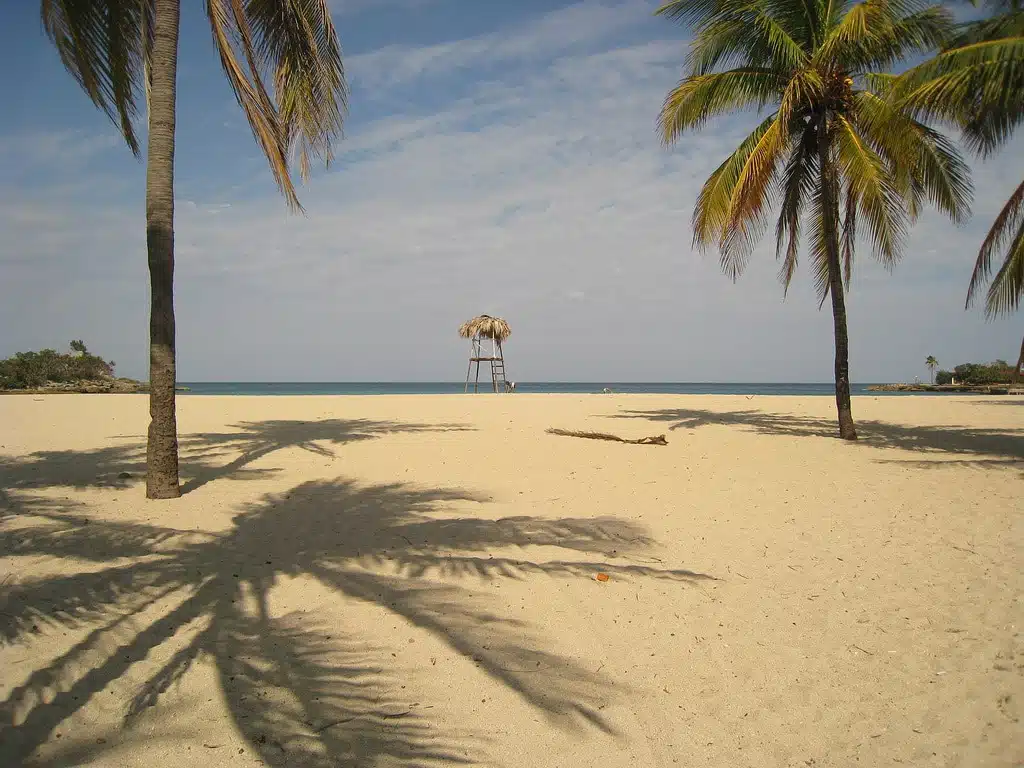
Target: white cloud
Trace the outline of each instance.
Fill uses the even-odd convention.
[[[684,139],[671,153],[659,146],[653,124],[663,96],[678,77],[682,51],[671,35],[630,45],[594,47],[612,33],[621,7],[587,5],[489,39],[516,68],[482,82],[435,110],[394,116],[354,127],[339,149],[336,171],[319,176],[302,194],[308,216],[288,217],[263,168],[257,177],[225,182],[268,190],[263,197],[179,200],[176,216],[180,375],[184,379],[322,379],[459,378],[465,351],[454,330],[465,318],[482,311],[506,315],[515,331],[507,353],[515,379],[829,380],[832,355],[828,309],[818,312],[809,277],[804,272],[783,304],[769,240],[735,286],[720,274],[715,256],[692,253],[689,220],[702,181],[751,126],[731,120]],[[13,246],[0,250],[0,267],[7,276],[0,292],[0,352],[81,336],[139,374],[145,357],[145,265],[141,199],[128,206],[93,205],[88,195],[69,193],[0,210],[0,226]],[[912,378],[927,353],[943,360],[1009,356],[1020,340],[1012,320],[993,325],[961,310],[964,288],[981,230],[1023,172],[1024,153],[1007,151],[999,162],[985,165],[979,177],[978,221],[962,232],[930,216],[915,231],[904,262],[891,277],[861,254],[850,304],[855,379]],[[493,54],[477,39],[423,49],[384,49],[403,82],[471,65]],[[577,36],[567,43],[557,32],[573,27]]]
[[[409,83],[419,78],[446,74],[456,70],[471,71],[473,67],[495,67],[511,62],[537,62],[545,57],[597,42],[643,21],[651,12],[650,4],[637,0],[621,0],[612,4],[586,0],[550,12],[517,28],[426,46],[390,45],[374,51],[350,57],[345,65],[353,83],[367,90]]]
[[[106,153],[121,141],[119,137],[112,133],[104,135],[87,135],[80,131],[69,130],[0,136],[0,163],[7,165],[42,166],[57,168],[85,164]]]

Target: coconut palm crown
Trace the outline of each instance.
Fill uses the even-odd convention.
[[[775,233],[781,283],[788,289],[796,270],[805,228],[810,242],[808,254],[820,302],[832,298],[836,343],[835,374],[840,437],[856,439],[850,403],[844,282],[848,288],[858,239],[870,241],[874,256],[889,268],[899,260],[909,225],[927,202],[959,223],[969,214],[970,187],[968,169],[952,144],[936,131],[894,107],[880,92],[890,80],[883,73],[909,55],[941,46],[952,32],[952,17],[943,7],[925,2],[872,0],[856,3],[821,0],[676,0],[661,7],[656,13],[692,26],[693,38],[682,81],[666,97],[659,118],[660,133],[665,143],[673,144],[687,131],[702,128],[710,119],[731,113],[767,115],[708,179],[698,197],[693,218],[694,242],[699,248],[717,247],[724,272],[735,280],[769,223],[769,212],[778,205]]]

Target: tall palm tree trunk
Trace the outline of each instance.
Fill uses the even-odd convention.
[[[173,299],[174,247],[173,218],[174,212],[173,172],[175,132],[176,72],[180,10],[180,0],[155,0],[154,35],[147,157],[146,193],[147,243],[151,290],[150,333],[150,420],[147,451],[147,497],[154,499],[174,498],[180,496],[175,396],[175,324]]]
[[[840,438],[846,440],[857,440],[857,434],[852,414],[849,373],[849,347],[844,290],[839,251],[839,195],[835,170],[830,155],[830,142],[827,116],[820,117],[818,136],[819,165],[823,213],[823,224],[827,251],[829,286],[833,315],[835,351],[835,386]]]
[[[1022,367],[1024,367],[1024,339],[1022,339],[1021,348],[1017,363],[1011,378],[1011,386],[1016,386],[1020,380]]]

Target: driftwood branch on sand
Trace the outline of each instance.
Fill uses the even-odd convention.
[[[612,434],[593,432],[565,430],[554,428],[550,428],[545,431],[550,434],[565,436],[618,442],[630,444],[647,445],[667,445],[666,437],[664,434],[636,439],[626,439]]]

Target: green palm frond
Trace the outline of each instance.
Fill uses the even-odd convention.
[[[725,236],[729,225],[734,193],[743,171],[751,157],[759,146],[763,146],[764,137],[771,131],[777,122],[776,115],[767,118],[746,138],[732,155],[716,169],[705,183],[698,197],[693,217],[694,245],[702,249],[712,244],[719,244]],[[742,269],[742,263],[734,265],[726,271],[735,278]]]
[[[985,155],[1001,147],[1024,118],[1024,37],[1013,37],[975,43],[945,52],[909,71],[899,78],[891,96],[904,108],[919,116],[951,122],[961,126],[971,147]]]
[[[741,272],[750,253],[767,225],[767,205],[770,201],[773,183],[778,170],[779,160],[786,146],[786,136],[781,120],[776,118],[760,138],[746,159],[738,176],[730,198],[726,224],[720,236],[719,247],[723,269],[735,277]]]
[[[138,156],[140,149],[133,123],[139,116],[138,97],[145,92],[147,76],[146,63],[152,40],[152,0],[94,0],[88,3],[77,0],[41,0],[41,17],[44,30],[57,49],[62,63],[97,107],[104,111],[118,128],[132,152]]]
[[[654,11],[655,15],[662,16],[683,24],[698,25],[717,16],[740,12],[746,7],[750,5],[750,0],[669,0]]]
[[[996,218],[979,252],[969,286],[966,306],[970,307],[976,300],[978,292],[991,273],[993,260],[1004,247],[1006,251],[1004,262],[993,279],[986,298],[986,315],[993,316],[1016,309],[1024,292],[1024,181],[1013,193]]]
[[[267,158],[274,178],[290,207],[298,209],[300,204],[288,170],[288,151],[286,131],[265,85],[250,24],[240,4],[234,0],[207,0],[206,5],[215,44],[222,66],[234,93],[247,118],[254,136]]]
[[[991,282],[986,299],[986,314],[991,317],[1016,310],[1024,293],[1024,223],[1021,223],[1010,245],[1003,263]]]
[[[830,202],[835,199],[828,189],[828,183],[822,183],[823,179],[835,177],[835,166],[831,163],[824,169],[819,168],[819,177],[810,197],[810,208],[809,213],[811,233],[810,242],[810,259],[816,295],[819,300],[819,308],[829,295],[831,271],[829,259],[830,237],[832,233],[839,231],[838,207]]]
[[[776,98],[784,84],[777,74],[769,70],[753,68],[741,68],[719,73],[690,77],[682,81],[665,99],[658,121],[659,132],[665,143],[672,143],[685,131],[701,127],[711,118],[736,110],[754,107],[761,108]]]
[[[320,158],[328,165],[333,157],[333,143],[341,136],[348,92],[339,44],[327,0],[306,0],[302,2],[283,2],[279,0],[249,0],[245,8],[254,34],[261,67],[273,74],[274,90],[280,117],[290,152],[298,157],[301,176],[305,181],[309,176],[311,158]]]
[[[1014,8],[1009,4],[990,4],[994,15],[989,18],[970,22],[962,26],[956,35],[947,42],[946,49],[952,49],[975,43],[1011,37],[1018,37],[1024,35],[1024,14],[1019,6]]]
[[[858,202],[854,184],[848,182],[846,190],[844,206],[844,215],[840,242],[842,256],[844,285],[848,290],[852,279],[852,271],[855,249],[857,232]]]
[[[885,159],[894,184],[907,201],[910,217],[915,219],[922,200],[926,199],[958,225],[964,223],[969,216],[972,191],[969,168],[961,155],[949,139],[898,109],[891,101],[863,90],[855,95],[855,112],[853,116],[858,130]]]
[[[780,215],[776,226],[776,248],[777,256],[782,262],[779,273],[779,278],[782,283],[785,297],[797,268],[801,217],[806,201],[813,193],[817,164],[817,158],[812,145],[806,140],[795,142],[781,180],[782,199]]]
[[[783,72],[804,66],[808,58],[806,51],[786,30],[777,20],[752,4],[740,13],[716,18],[709,22],[692,44],[686,60],[686,68],[694,75],[709,74],[717,67],[731,62],[742,61],[745,66],[768,68]]]
[[[815,64],[820,66],[827,62],[840,62],[849,71],[858,73],[889,68],[910,54],[920,51],[939,48],[950,36],[954,28],[952,14],[943,7],[922,3],[869,2],[856,3],[842,18],[815,53]]]
[[[805,127],[802,121],[807,117],[808,106],[819,102],[824,98],[826,86],[821,74],[813,69],[800,69],[792,72],[779,100],[779,116],[787,134],[794,129],[800,130]],[[794,119],[798,120],[797,124],[793,124]]]
[[[894,189],[884,161],[859,134],[847,119],[841,116],[836,119],[835,140],[842,177],[847,181],[849,191],[848,202],[856,206],[865,223],[873,245],[875,256],[890,269],[899,258],[902,244],[906,234],[906,214],[899,196]]]
[[[206,6],[221,64],[259,144],[267,158],[276,183],[292,209],[301,210],[291,173],[291,160],[297,153],[302,178],[308,178],[311,156],[331,161],[333,141],[340,136],[347,93],[339,45],[325,0],[307,0],[303,3],[280,0],[207,0]],[[270,94],[267,81],[272,81],[274,98]]]

